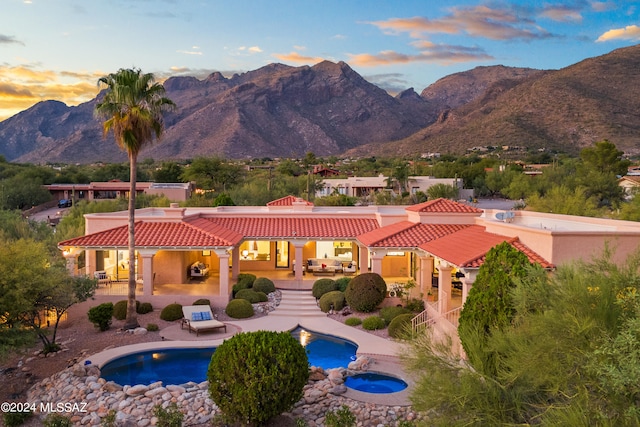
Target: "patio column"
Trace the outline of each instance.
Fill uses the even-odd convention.
[[[213,249],[219,259],[219,276],[220,296],[229,296],[229,260],[230,256],[227,248],[223,249]]]
[[[240,251],[238,246],[235,246],[232,251],[231,255],[232,259],[232,278],[235,279],[238,277],[239,271],[239,263]]]
[[[359,250],[358,261],[358,266],[357,266],[360,273],[364,273],[368,272],[368,263],[369,251],[367,247],[362,245],[358,245]]]
[[[477,270],[472,272],[470,271],[465,272],[465,276],[462,280],[463,287],[462,290],[462,306],[464,306],[464,304],[468,296],[468,294],[475,281],[477,274]]]
[[[63,256],[66,260],[66,267],[70,275],[74,277],[78,275],[78,268],[77,259],[80,253],[77,249],[73,248],[63,250]]]
[[[430,255],[419,255],[419,266],[420,270],[419,279],[420,293],[422,293],[424,297],[432,288],[433,266],[434,257]]]
[[[93,272],[96,271],[96,257],[97,251],[95,250],[88,250],[87,248],[85,255],[85,274],[91,277],[93,277]]]
[[[372,264],[371,271],[372,273],[376,273],[380,275],[382,275],[382,261],[383,259],[386,255],[386,250],[376,250],[375,252],[371,251],[371,258]]]
[[[291,240],[290,242],[294,247],[295,254],[294,255],[295,264],[294,265],[294,277],[297,283],[301,283],[303,276],[304,267],[303,250],[306,241],[300,240]]]
[[[451,306],[451,277],[452,267],[448,264],[441,261],[439,268],[438,297],[438,311],[443,314],[449,311]]]
[[[142,271],[143,293],[144,296],[149,296],[153,295],[154,288],[154,284],[153,259],[157,252],[156,250],[140,249],[138,252],[142,259]]]

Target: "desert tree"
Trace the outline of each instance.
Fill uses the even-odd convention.
[[[105,137],[111,130],[119,147],[127,153],[129,161],[130,189],[129,194],[128,248],[129,252],[128,305],[125,327],[129,329],[139,326],[137,320],[135,300],[136,283],[135,272],[135,203],[137,175],[136,175],[138,155],[143,148],[162,136],[164,129],[163,111],[175,108],[175,103],[165,96],[165,89],[163,85],[156,82],[153,73],[142,73],[140,69],[133,69],[121,69],[117,72],[101,77],[98,81],[98,86],[107,86],[103,97],[96,105],[96,115],[105,118],[103,129]]]

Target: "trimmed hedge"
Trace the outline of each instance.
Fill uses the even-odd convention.
[[[362,320],[358,317],[350,317],[345,320],[345,324],[349,326],[357,326],[362,324]]]
[[[412,313],[405,313],[397,316],[392,320],[388,327],[388,332],[390,337],[398,339],[408,337],[410,333],[411,321],[415,315]]]
[[[400,315],[410,313],[408,309],[401,307],[391,306],[393,307],[385,307],[380,310],[380,315],[385,321],[388,326],[394,318]]]
[[[265,293],[261,292],[257,292],[252,289],[244,289],[237,292],[234,299],[243,299],[249,301],[251,304],[268,301],[268,298]]]
[[[263,292],[264,294],[268,294],[276,291],[275,285],[274,285],[273,281],[268,278],[264,277],[258,277],[253,283],[253,290],[257,292]]]
[[[354,310],[361,312],[370,312],[376,309],[386,296],[387,288],[386,283],[382,277],[376,273],[363,273],[353,278],[349,283],[345,292],[346,303]]]
[[[252,317],[254,315],[254,311],[253,307],[250,302],[244,299],[235,299],[229,302],[225,310],[227,315],[233,318],[239,319]]]
[[[370,330],[377,330],[384,329],[386,326],[384,319],[378,316],[372,316],[365,318],[362,323],[362,325],[363,329]]]
[[[330,311],[332,306],[335,311],[339,311],[343,308],[345,304],[345,300],[344,293],[337,290],[323,294],[318,303],[321,310],[326,313]]]
[[[91,321],[100,331],[104,331],[108,330],[112,322],[113,310],[113,303],[109,302],[108,303],[104,303],[89,309],[88,314],[89,321]]]
[[[113,317],[117,319],[118,320],[124,320],[126,319],[127,307],[127,300],[121,300],[114,304],[113,315]],[[136,300],[136,312],[139,313],[140,304],[140,300]]]
[[[220,409],[225,420],[232,425],[267,425],[267,421],[291,409],[295,403],[303,397],[303,389],[307,383],[309,376],[308,359],[304,347],[288,332],[257,331],[237,334],[223,342],[216,350],[212,356],[207,373],[210,397]]]
[[[193,305],[206,305],[211,306],[210,300],[208,299],[198,299],[191,304]]]
[[[336,289],[342,291],[340,292],[345,292],[346,289],[348,285],[352,278],[344,276],[335,280],[338,289]]]
[[[244,286],[244,288],[251,288],[253,285],[256,279],[256,275],[249,273],[239,273],[237,279],[237,284]]]
[[[153,307],[151,303],[147,302],[143,302],[145,303],[140,303],[137,308],[137,313],[140,314],[145,314],[149,313],[153,311]]]
[[[336,282],[332,279],[328,278],[323,278],[315,281],[312,288],[312,295],[317,299],[321,298],[325,294],[334,291],[338,290]]]
[[[160,319],[167,321],[174,321],[183,318],[182,305],[177,303],[172,303],[163,308],[160,315]]]

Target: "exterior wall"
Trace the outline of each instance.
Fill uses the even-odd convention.
[[[392,277],[405,276],[410,276],[410,252],[405,252],[404,256],[385,256],[382,261],[382,277],[388,276]]]

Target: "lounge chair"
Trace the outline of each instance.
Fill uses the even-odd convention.
[[[222,327],[226,333],[226,325],[222,322],[216,320],[209,305],[193,305],[191,306],[183,306],[182,310],[184,317],[181,326],[183,329],[185,325],[188,327],[189,333],[195,332],[198,337],[200,331],[221,329]]]

